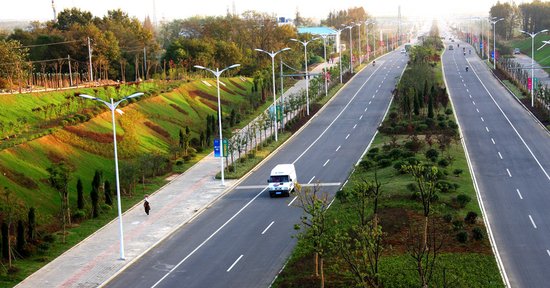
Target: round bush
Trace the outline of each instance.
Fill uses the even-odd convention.
[[[463,173],[463,170],[461,169],[454,169],[453,172],[453,174],[457,177]]]
[[[453,228],[456,231],[462,230],[464,225],[463,221],[459,220],[455,220],[452,222]]]
[[[73,214],[73,220],[78,221],[84,220],[86,215],[86,212],[82,210],[76,210]]]
[[[477,220],[477,216],[478,216],[476,212],[470,211],[470,213],[469,211],[464,219],[465,222],[469,224],[475,224],[476,220]]]
[[[175,166],[180,166],[184,164],[184,161],[182,160],[177,160],[175,164],[177,165]]]
[[[478,227],[474,227],[472,231],[472,238],[477,241],[479,241],[483,239],[484,238],[484,234],[482,229]]]
[[[384,168],[389,167],[392,163],[393,162],[389,159],[387,159],[383,158],[385,159],[381,159],[377,162],[379,167],[382,168]]]
[[[436,187],[439,191],[443,193],[447,193],[451,191],[452,187],[453,187],[452,184],[446,181],[442,180],[441,180],[436,183]]]
[[[471,201],[471,197],[470,196],[463,194],[461,194],[457,196],[456,199],[457,202],[460,207],[463,208]]]
[[[445,114],[448,115],[454,114],[453,113],[452,109],[448,108],[445,110]]]
[[[468,240],[468,233],[465,231],[459,231],[461,232],[457,233],[456,237],[457,241],[459,241],[461,243],[466,243]]]
[[[374,161],[370,160],[364,160],[360,162],[360,165],[363,169],[368,170],[373,167],[374,167],[375,163]]]
[[[416,165],[420,164],[420,160],[416,159],[418,158],[412,157],[410,157],[406,159],[407,163],[410,165]]]
[[[429,148],[425,153],[426,158],[432,161],[433,162],[435,162],[438,157],[439,157],[439,153],[436,149],[432,148]]]
[[[446,214],[443,216],[443,220],[448,223],[452,223],[451,222],[453,218],[454,217],[450,214]]]
[[[446,167],[450,165],[449,160],[445,159],[441,159],[438,161],[438,165],[441,167]]]
[[[402,150],[398,148],[395,148],[391,150],[390,151],[388,154],[389,157],[393,159],[397,159],[400,158],[403,153],[403,151]]]
[[[407,165],[406,164],[404,161],[400,161],[396,162],[393,166],[393,167],[398,173],[403,174],[405,173],[403,169],[402,168],[403,165]]]

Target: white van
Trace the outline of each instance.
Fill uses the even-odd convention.
[[[293,164],[277,164],[272,170],[270,176],[268,180],[268,189],[271,197],[279,196],[290,196],[290,192],[294,190],[297,179],[296,172],[295,168]]]

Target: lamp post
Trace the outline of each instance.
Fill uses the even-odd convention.
[[[116,184],[117,202],[118,213],[119,223],[120,247],[120,260],[125,260],[124,249],[124,242],[123,229],[122,216],[121,205],[119,173],[118,164],[117,147],[116,132],[115,111],[117,106],[123,101],[133,98],[138,97],[144,94],[140,92],[125,97],[115,103],[112,97],[110,102],[108,102],[96,97],[84,94],[80,94],[79,96],[84,98],[93,100],[98,101],[106,105],[111,111],[113,132],[114,153],[115,165]]]
[[[327,63],[326,44],[326,40],[329,35],[325,34],[323,34],[319,36],[323,39],[324,53],[324,57],[325,65],[324,69],[325,91],[325,96],[329,95],[328,94],[328,88],[327,69]]]
[[[308,41],[302,41],[293,38],[289,40],[300,43],[304,46],[304,54],[305,68],[306,88],[306,113],[309,117],[309,79],[308,75],[307,56],[307,45],[311,42],[320,39],[319,36]]]
[[[358,47],[359,63],[359,67],[362,63],[361,44],[361,31],[360,26],[362,25],[361,21],[360,23],[355,24],[358,28]]]
[[[340,81],[341,85],[343,83],[342,76],[342,58],[341,36],[340,38],[342,30],[343,32],[343,27],[342,29],[337,29],[338,44],[339,58],[339,67]]]
[[[210,72],[215,75],[217,84],[218,111],[218,119],[219,131],[220,159],[221,179],[221,186],[225,186],[224,179],[224,167],[223,160],[224,156],[223,151],[223,146],[222,125],[221,104],[220,95],[219,76],[225,71],[229,69],[235,68],[240,66],[240,64],[234,64],[221,70],[217,67],[215,71],[205,67],[197,65],[194,66],[195,68],[205,70]]]
[[[271,53],[267,51],[260,49],[256,48],[255,51],[262,52],[267,54],[271,57],[272,61],[272,69],[273,89],[273,100],[274,114],[275,122],[274,120],[275,140],[277,143],[278,139],[278,123],[277,116],[276,95],[275,80],[274,63],[274,59],[277,54],[284,51],[290,50],[291,49],[287,47],[275,52],[272,51]],[[284,105],[284,101],[280,102]],[[283,107],[280,108],[283,109]]]
[[[345,29],[349,29],[350,35],[350,73],[353,73],[353,63],[352,46],[352,30],[354,23],[352,23],[349,25],[342,28]]]
[[[520,33],[521,32],[528,35],[532,38],[532,42],[531,67],[531,107],[535,106],[534,105],[534,57],[534,40],[537,34],[538,35],[539,33],[543,33],[548,31],[548,29],[545,29],[538,32],[534,33],[527,32],[523,30],[520,30]]]
[[[490,19],[490,22],[493,26],[494,37],[493,38],[493,68],[495,71],[496,67],[496,23],[502,20],[504,20],[504,18],[495,19],[497,18],[495,17],[493,17],[491,21]]]
[[[367,20],[363,23],[365,23],[366,33],[367,52],[367,61],[371,60],[370,59],[369,40],[368,35],[368,25],[370,24],[374,24],[374,21],[368,20]]]

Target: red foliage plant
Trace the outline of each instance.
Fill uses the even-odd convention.
[[[166,130],[159,126],[151,122],[147,121],[143,123],[146,125],[146,126],[160,135],[166,138],[170,138],[170,135]]]
[[[85,138],[101,143],[113,143],[113,138],[112,133],[101,133],[90,131],[83,130],[79,129],[75,126],[67,126],[63,128],[65,129],[65,130],[74,134],[80,137]],[[117,141],[121,141],[123,140],[123,136],[117,134]]]

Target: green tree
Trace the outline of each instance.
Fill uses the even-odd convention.
[[[301,225],[298,224],[294,227],[297,229],[301,228],[305,230],[298,236],[311,242],[314,253],[315,275],[321,279],[321,287],[324,287],[325,282],[324,271],[324,257],[329,241],[326,236],[327,225],[326,212],[329,206],[328,193],[320,191],[320,185],[316,184],[312,189],[308,188],[303,188],[299,185],[296,185],[297,206],[303,210],[304,214],[301,218]]]
[[[34,242],[36,239],[36,221],[35,208],[33,207],[31,207],[28,212],[28,223],[27,234],[27,238],[29,242]]]
[[[0,63],[4,63],[0,67],[0,78],[8,79],[8,86],[0,87],[1,88],[7,88],[12,89],[14,85],[14,81],[18,84],[20,88],[23,80],[24,71],[27,71],[28,65],[26,61],[28,54],[28,48],[22,48],[19,41],[11,40],[2,40],[0,43]]]
[[[427,243],[428,239],[428,227],[429,217],[431,209],[431,204],[433,200],[437,190],[436,185],[438,178],[438,171],[437,167],[433,166],[430,167],[422,164],[415,165],[404,165],[403,168],[404,171],[409,174],[413,177],[418,189],[419,195],[423,208],[423,213],[425,220],[424,224],[423,245],[424,249],[428,249]]]
[[[59,193],[61,202],[61,208],[63,235],[63,243],[65,243],[66,229],[66,225],[71,223],[70,218],[69,197],[68,184],[70,180],[70,171],[68,166],[64,162],[60,162],[46,169],[50,175],[49,176],[49,180],[50,186],[56,190]]]
[[[111,186],[110,181],[106,180],[105,179],[104,186],[105,204],[112,206],[113,205],[112,196]]]
[[[25,246],[26,242],[25,235],[25,230],[24,225],[22,220],[18,220],[17,223],[17,229],[16,246],[16,250],[19,254],[20,255],[25,255]]]
[[[76,190],[77,188],[77,209],[81,210],[84,209],[84,205],[85,205],[84,201],[83,190],[83,186],[81,178],[79,177],[77,181]]]

